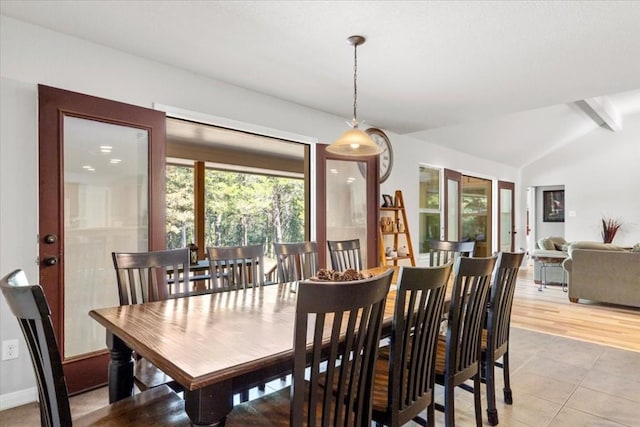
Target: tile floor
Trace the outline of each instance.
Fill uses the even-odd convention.
[[[563,427],[583,426],[614,427],[621,426],[640,427],[640,353],[575,340],[512,327],[511,346],[511,379],[514,403],[511,407],[502,402],[502,371],[498,368],[497,402],[500,426]],[[40,425],[36,403],[0,412],[0,426],[29,427]],[[71,398],[72,413],[78,415],[107,403],[106,387]],[[456,393],[456,424],[463,427],[475,425],[472,394],[457,388]],[[282,385],[280,379],[267,384],[267,390],[274,390]],[[436,411],[436,426],[444,425],[443,414]],[[443,396],[441,386],[436,386],[436,400],[442,402]],[[486,403],[483,392],[483,423],[488,426],[486,416]]]

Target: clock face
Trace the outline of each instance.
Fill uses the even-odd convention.
[[[365,131],[382,150],[379,156],[379,178],[380,182],[384,182],[390,174],[393,164],[393,153],[390,141],[385,133],[381,130],[377,128],[370,128]]]

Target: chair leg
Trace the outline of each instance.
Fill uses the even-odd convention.
[[[484,364],[484,369],[486,385],[487,401],[487,411],[488,421],[491,426],[494,426],[498,424],[498,415],[496,407],[495,388],[495,367],[493,361],[490,361]]]
[[[444,383],[445,383],[445,403],[444,407],[445,417],[445,427],[455,427],[455,416],[454,389],[455,389],[449,379],[446,379]]]
[[[481,399],[481,388],[480,373],[479,369],[473,379],[474,383],[474,403],[476,422],[476,427],[482,427],[482,422]]]
[[[509,352],[507,351],[503,356],[503,366],[504,388],[503,390],[504,394],[504,399],[505,403],[511,405],[513,404],[512,391],[510,387],[510,382],[509,359]]]
[[[247,402],[249,399],[249,390],[243,390],[240,394],[240,401],[243,402]]]

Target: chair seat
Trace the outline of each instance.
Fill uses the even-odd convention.
[[[191,426],[190,421],[184,410],[184,401],[167,386],[159,386],[126,399],[114,403],[78,418],[73,421],[73,426],[100,426],[111,427],[134,426],[155,426],[170,425],[175,427],[180,426]]]

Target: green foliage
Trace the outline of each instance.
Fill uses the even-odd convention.
[[[253,244],[265,244],[266,255],[270,257],[274,241],[304,241],[304,180],[298,179],[213,170],[207,170],[205,174],[205,246],[231,246]],[[168,167],[167,180],[167,247],[182,247],[191,242],[181,240],[184,235],[193,239],[193,174],[189,179],[186,172],[172,173]],[[192,169],[183,167],[173,167],[183,169]]]

